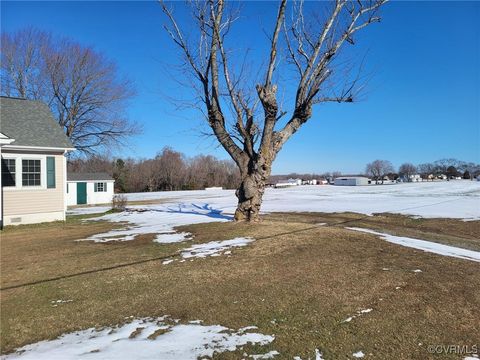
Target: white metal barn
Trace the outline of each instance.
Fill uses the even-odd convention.
[[[114,193],[114,179],[106,173],[68,173],[67,178],[67,206],[86,204],[102,204],[111,203]]]
[[[338,177],[340,178],[335,178],[334,183],[334,185],[339,186],[354,186],[365,185],[369,185],[370,181],[368,178],[364,177]]]

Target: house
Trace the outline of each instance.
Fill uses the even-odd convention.
[[[363,177],[358,176],[356,177],[341,177],[335,178],[334,183],[334,185],[339,186],[350,186],[369,185],[370,183],[370,179]]]
[[[47,105],[42,102],[8,97],[0,97],[0,145],[1,167],[2,174],[0,183],[1,203],[0,221],[1,225],[12,225],[65,220],[66,206],[66,153],[75,149],[72,144],[53,116]]]
[[[67,192],[66,197],[68,206],[84,204],[100,204],[111,203],[114,192],[114,179],[106,173],[68,173],[67,178]]]

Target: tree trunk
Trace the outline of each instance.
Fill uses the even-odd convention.
[[[238,199],[238,204],[235,213],[234,221],[241,221],[258,222],[260,219],[260,209],[262,202],[263,195],[265,190],[265,186],[270,176],[271,168],[271,162],[266,162],[262,160],[259,160],[254,163],[254,166],[249,166],[251,170],[242,175],[242,181],[239,187],[236,191],[236,195]]]

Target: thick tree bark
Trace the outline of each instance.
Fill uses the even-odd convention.
[[[250,161],[248,168],[241,172],[242,174],[242,181],[236,192],[238,203],[235,215],[235,221],[241,221],[258,222],[260,219],[260,211],[266,184],[270,176],[272,160],[266,160],[261,157],[256,160]]]

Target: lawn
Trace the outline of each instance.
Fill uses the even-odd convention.
[[[206,325],[218,324],[234,329],[255,325],[260,333],[276,336],[274,341],[264,345],[249,345],[214,355],[219,359],[238,359],[250,354],[261,354],[276,350],[279,354],[274,359],[313,358],[317,348],[324,359],[348,359],[361,351],[367,359],[463,359],[466,355],[428,353],[429,345],[479,346],[480,328],[478,313],[480,306],[480,274],[478,262],[433,254],[389,243],[374,235],[349,230],[344,227],[362,227],[401,236],[407,236],[480,251],[480,222],[445,219],[419,219],[398,215],[367,216],[350,213],[333,214],[315,213],[278,213],[265,216],[259,227],[229,222],[216,222],[183,226],[176,230],[194,234],[194,240],[182,243],[160,244],[152,242],[154,235],[142,234],[131,241],[97,243],[77,240],[120,226],[109,222],[85,222],[80,218],[72,218],[66,223],[8,228],[1,234],[1,317],[2,353],[8,353],[21,346],[83,329],[118,325],[139,318],[169,316],[183,323],[199,319]],[[230,255],[192,259],[182,262],[178,251],[196,244],[236,238],[253,237],[254,241],[243,247],[233,248]],[[175,260],[164,266],[165,259]]]

